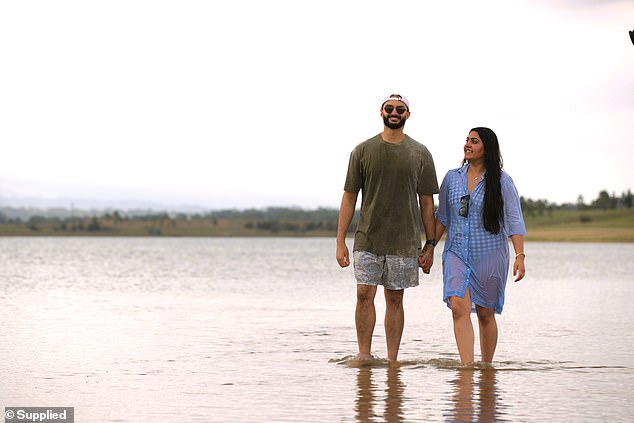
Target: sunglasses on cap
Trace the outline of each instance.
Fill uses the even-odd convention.
[[[387,114],[392,113],[396,108],[396,113],[398,114],[402,114],[406,112],[407,110],[408,109],[404,106],[401,106],[401,105],[394,107],[396,106],[390,105],[385,105],[383,108]]]

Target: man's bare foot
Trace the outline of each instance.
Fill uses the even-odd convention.
[[[370,354],[358,354],[348,360],[346,364],[350,367],[367,367],[376,365],[385,361],[381,359]]]

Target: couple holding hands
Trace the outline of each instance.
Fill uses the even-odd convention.
[[[341,267],[350,266],[351,259],[345,239],[355,212],[358,194],[362,193],[360,217],[355,233],[352,259],[357,286],[355,320],[359,352],[357,358],[362,361],[371,358],[371,342],[376,320],[374,300],[379,285],[383,286],[386,300],[385,326],[388,360],[396,362],[404,325],[403,295],[405,288],[418,286],[419,267],[428,274],[434,262],[434,248],[446,231],[442,255],[443,299],[452,312],[454,333],[462,365],[472,365],[474,361],[474,331],[471,320],[471,312],[477,313],[480,337],[481,362],[492,363],[499,333],[494,315],[502,312],[510,258],[508,237],[514,249],[512,268],[515,281],[521,280],[525,273],[523,241],[526,231],[521,211],[519,195],[511,178],[502,168],[502,159],[496,134],[489,128],[479,127],[469,130],[463,149],[462,167],[448,171],[439,189],[433,159],[428,149],[404,133],[404,125],[410,115],[409,102],[404,96],[393,94],[384,99],[380,111],[384,126],[383,132],[356,146],[351,152],[338,221],[336,259]],[[434,210],[434,193],[439,195],[438,210]],[[427,237],[421,249],[423,231]]]

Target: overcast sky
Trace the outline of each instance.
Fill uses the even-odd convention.
[[[524,197],[560,203],[595,199],[601,189],[619,195],[634,186],[634,49],[627,32],[634,29],[634,1],[545,0],[453,1],[238,0],[232,1],[2,1],[0,5],[0,198],[31,197],[80,199],[111,202],[134,200],[170,205],[194,204],[213,209],[277,206],[339,207],[349,154],[354,146],[383,130],[378,108],[384,95],[400,92],[411,100],[411,114],[404,131],[427,146],[434,156],[439,179],[461,163],[463,142],[471,126],[489,126],[499,135],[505,168]]]

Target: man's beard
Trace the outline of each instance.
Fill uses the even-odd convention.
[[[399,129],[403,127],[405,123],[405,121],[404,117],[400,117],[398,122],[394,123],[390,122],[389,119],[390,117],[386,115],[386,116],[383,117],[384,125],[389,128],[394,130]]]

